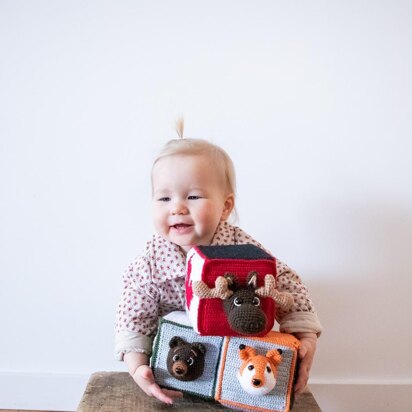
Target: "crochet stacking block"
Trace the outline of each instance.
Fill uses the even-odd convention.
[[[285,412],[289,411],[293,403],[293,386],[297,369],[297,353],[299,346],[299,341],[292,335],[272,331],[267,336],[256,338],[226,337],[223,343],[215,399],[224,405],[239,410],[250,411]]]
[[[188,251],[186,268],[187,272],[186,281],[186,306],[192,326],[199,335],[225,336],[264,336],[273,328],[275,317],[275,304],[274,299],[264,292],[267,278],[271,278],[274,286],[276,275],[276,259],[256,246],[249,244],[245,245],[209,246],[197,246]],[[250,298],[243,296],[233,303],[224,305],[230,296],[234,297],[233,291],[235,286],[249,291],[254,288],[262,293],[252,299],[248,310],[242,310],[240,303],[245,302]],[[227,313],[230,305],[231,314]]]
[[[156,382],[161,386],[178,390],[206,398],[213,399],[215,393],[216,375],[223,338],[214,336],[199,336],[189,324],[185,312],[174,312],[168,316],[161,319],[157,335],[154,343],[151,364]]]

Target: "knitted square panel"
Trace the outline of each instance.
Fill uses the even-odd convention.
[[[155,339],[151,361],[151,365],[153,370],[156,382],[161,386],[174,389],[206,398],[214,399],[216,379],[216,374],[219,362],[220,354],[223,338],[214,336],[199,336],[191,327],[162,318],[160,322],[158,333]],[[203,344],[206,349],[204,364],[204,369],[202,375],[193,381],[181,381],[170,374],[167,367],[167,362],[168,354],[170,349],[169,344],[170,340],[175,336],[179,337],[190,343],[199,342]]]
[[[299,341],[292,335],[275,332],[271,331],[267,336],[260,338],[226,337],[223,343],[221,358],[219,366],[218,379],[215,399],[226,406],[240,410],[251,411],[286,412],[290,410],[293,402],[293,387],[297,366],[297,352],[299,345]],[[256,352],[263,355],[272,349],[282,349],[282,359],[277,368],[276,386],[266,395],[252,395],[246,392],[242,387],[239,381],[238,376],[239,370],[243,362],[239,357],[239,347],[241,344],[252,347],[256,350]]]
[[[263,286],[265,274],[271,274],[276,278],[276,259],[261,249],[251,244],[246,245],[208,246],[200,246],[190,249],[187,255],[186,271],[187,273],[185,286],[186,290],[186,308],[195,331],[202,335],[227,336],[242,336],[242,334],[232,329],[229,323],[220,298],[199,298],[193,291],[193,281],[203,281],[210,288],[214,288],[216,278],[229,272],[235,275],[240,285],[246,288],[246,280],[250,271],[257,271],[257,287]],[[273,328],[276,312],[274,300],[269,297],[262,297],[260,306],[267,319],[266,325],[261,332],[254,334],[254,336],[264,336]]]

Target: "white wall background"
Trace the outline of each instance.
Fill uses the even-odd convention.
[[[175,117],[185,115],[187,136],[207,138],[221,145],[232,155],[238,174],[240,225],[301,274],[310,289],[325,329],[310,380],[324,411],[347,410],[352,397],[345,396],[340,404],[332,389],[341,384],[360,384],[372,391],[361,410],[404,410],[411,401],[412,367],[411,346],[412,191],[411,187],[412,133],[412,3],[407,1],[160,1],[0,1],[0,275],[0,408],[75,410],[89,375],[98,370],[125,370],[112,357],[115,308],[120,292],[122,271],[151,234],[149,171],[155,151],[172,136]],[[402,406],[394,395],[400,387],[407,388]],[[378,383],[387,389],[386,403],[378,398]]]

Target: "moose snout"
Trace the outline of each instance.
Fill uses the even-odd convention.
[[[258,320],[250,322],[244,326],[245,329],[250,331],[251,333],[258,332],[262,331],[265,327],[265,319],[258,319]]]
[[[230,312],[228,315],[228,319],[230,324],[234,330],[242,334],[249,335],[259,334],[265,330],[267,321],[265,315],[261,309],[256,307],[252,305],[243,305],[242,307],[235,311]]]

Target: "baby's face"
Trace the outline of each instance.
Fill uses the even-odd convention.
[[[155,164],[152,174],[153,196],[152,207],[155,227],[159,234],[179,246],[186,252],[194,245],[209,245],[220,221],[227,219],[234,206],[234,199],[233,194],[226,195],[223,189],[222,180],[212,166],[208,158],[200,155],[173,155],[161,159]]]

